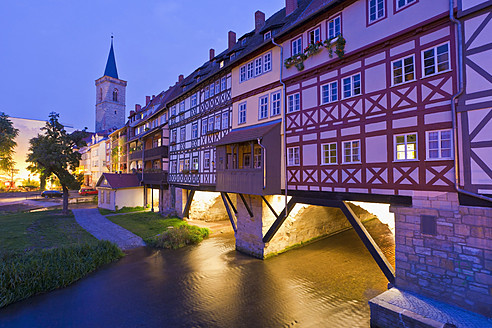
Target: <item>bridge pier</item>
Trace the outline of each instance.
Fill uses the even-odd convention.
[[[395,225],[396,251],[395,255],[396,273],[396,287],[409,291],[492,317],[492,208],[477,207],[460,205],[457,193],[414,193],[412,207],[391,206],[391,210],[395,215]],[[377,296],[371,303],[371,317],[378,318],[377,313],[387,310],[379,308]],[[377,326],[377,322],[372,323]]]

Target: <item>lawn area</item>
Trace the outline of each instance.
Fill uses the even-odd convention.
[[[210,230],[207,228],[201,228],[192,226],[178,218],[174,217],[168,218],[162,217],[159,213],[147,212],[142,213],[136,213],[121,215],[107,217],[108,219],[126,229],[143,238],[147,245],[160,248],[171,248],[175,249],[192,244],[197,244],[209,236]]]
[[[169,218],[163,217],[159,214],[154,212],[145,212],[141,213],[136,213],[106,217],[111,221],[130,231],[144,239],[149,238],[162,233],[167,230],[168,227],[178,227],[182,225],[186,225],[187,223],[178,218],[173,217]]]
[[[66,216],[62,215],[60,210],[53,210],[28,213],[1,214],[0,219],[0,253],[5,252],[14,252],[38,249],[67,246],[83,243],[94,243],[98,240],[79,226],[72,215]]]
[[[0,215],[0,308],[9,304],[29,297],[36,294],[67,286],[107,263],[114,261],[122,257],[123,253],[116,245],[106,241],[99,241],[79,226],[72,215],[63,215],[57,210],[24,213],[4,214]]]
[[[141,206],[136,206],[138,207],[122,207],[122,208],[115,211],[110,210],[102,208],[98,208],[99,211],[101,215],[115,214],[122,213],[138,212],[146,210],[145,209],[145,208]]]

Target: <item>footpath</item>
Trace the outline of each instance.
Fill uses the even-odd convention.
[[[128,250],[139,247],[146,246],[141,237],[138,236],[116,224],[115,224],[100,214],[97,208],[90,208],[88,209],[72,209],[75,219],[80,226],[90,233],[96,238],[100,240],[107,240],[115,243],[123,250]]]

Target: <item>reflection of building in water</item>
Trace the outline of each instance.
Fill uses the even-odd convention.
[[[30,145],[29,141],[43,131],[39,130],[46,125],[46,121],[40,120],[22,118],[10,117],[9,120],[11,120],[15,128],[19,129],[19,134],[15,140],[17,144],[15,148],[14,160],[15,162],[15,170],[19,170],[14,175],[14,180],[15,186],[19,186],[23,184],[24,180],[33,180],[38,181],[39,177],[35,174],[32,174],[27,168],[29,164],[26,161]],[[3,172],[0,176],[1,186],[4,187],[10,183],[11,178]],[[70,133],[74,130],[72,126],[65,125],[65,129]]]

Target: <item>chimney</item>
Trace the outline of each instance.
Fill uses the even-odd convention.
[[[232,49],[236,43],[236,33],[232,31],[229,31],[228,34],[228,50]]]
[[[212,61],[215,57],[215,51],[212,47],[209,52],[209,60]]]
[[[265,14],[259,10],[255,12],[255,33],[258,33],[260,30],[265,24]],[[290,0],[286,0],[288,1]]]
[[[150,100],[150,96],[146,96],[146,106],[149,104],[151,99]]]
[[[181,73],[178,77],[178,82],[181,83],[184,79],[184,75],[182,74]]]
[[[132,116],[136,113],[135,112],[134,110],[130,110],[130,116]]]
[[[135,104],[135,112],[139,112],[141,109],[141,105],[139,104]]]
[[[298,0],[286,0],[286,16],[290,15],[291,13],[297,9],[297,4]]]

